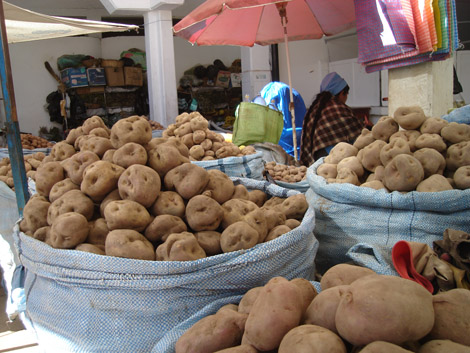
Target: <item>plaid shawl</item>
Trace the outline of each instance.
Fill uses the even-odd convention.
[[[313,131],[314,117],[318,107],[314,107],[310,115],[305,116],[303,124],[301,142],[301,151],[300,155],[301,161],[304,165],[309,166],[314,162],[314,153],[323,148],[334,145],[340,142],[353,142],[357,136],[359,136],[364,126],[363,122],[355,116],[353,112],[347,105],[339,102],[334,96],[326,105],[322,112],[320,117],[316,125],[315,131]]]

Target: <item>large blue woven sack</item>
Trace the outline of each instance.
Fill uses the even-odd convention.
[[[323,163],[323,157],[308,168],[307,177],[310,187],[306,194],[309,205],[315,209],[316,223],[314,233],[320,244],[316,259],[317,271],[322,272],[336,264],[355,260],[357,253],[362,265],[372,268],[382,274],[387,274],[390,269],[390,254],[394,244],[400,240],[413,241],[427,244],[432,247],[433,240],[442,239],[444,230],[450,228],[470,232],[470,189],[428,193],[415,191],[406,193],[390,192],[355,186],[351,184],[327,183],[324,178],[316,174],[317,167]]]
[[[273,276],[312,278],[314,274],[314,259],[319,245],[313,234],[315,219],[313,209],[309,208],[300,226],[285,235],[266,243],[259,244],[252,249],[222,254],[195,261],[179,262],[137,260],[97,255],[80,251],[55,249],[20,232],[16,224],[14,236],[20,259],[25,268],[24,290],[26,298],[25,322],[34,329],[39,343],[46,351],[63,352],[150,352],[164,334],[210,303],[225,298],[242,294],[252,287],[263,285]],[[269,195],[285,197],[299,193],[264,182],[241,178],[233,178],[234,183],[243,183],[247,188],[265,190]]]
[[[263,156],[262,152],[256,152],[256,153],[240,157],[230,157],[213,160],[203,161],[191,161],[191,162],[208,170],[213,169],[217,169],[232,177],[238,177],[258,180],[262,180],[263,178],[264,165],[262,157]]]
[[[28,155],[33,154],[38,152],[42,152],[46,155],[49,155],[51,151],[51,148],[39,148],[35,149],[31,149],[33,150],[27,149],[22,149],[23,155]],[[0,159],[7,158],[9,158],[9,152],[8,148],[0,148]]]
[[[449,122],[453,122],[466,124],[470,124],[470,105],[467,105],[453,110],[448,114],[442,116],[442,118],[448,121]]]

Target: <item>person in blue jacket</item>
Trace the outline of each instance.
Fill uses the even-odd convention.
[[[292,118],[289,110],[290,94],[290,86],[282,82],[273,81],[264,86],[260,93],[261,96],[265,101],[268,106],[273,101],[277,109],[283,113],[284,126],[279,143],[279,144],[289,155],[294,156],[293,136],[292,125]],[[296,126],[297,156],[300,156],[300,146],[302,130],[303,120],[307,110],[304,102],[300,94],[294,89],[293,90],[295,122]]]

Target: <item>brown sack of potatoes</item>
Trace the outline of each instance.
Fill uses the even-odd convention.
[[[109,232],[105,244],[105,251],[106,255],[111,256],[154,261],[156,257],[154,248],[150,241],[137,231],[129,229],[117,229]]]
[[[419,340],[427,335],[432,329],[434,322],[433,295],[418,283],[400,277],[374,274],[362,277],[351,283],[342,295],[335,316],[335,322],[338,334],[353,345],[365,345],[378,340],[382,340],[399,345],[406,342]]]

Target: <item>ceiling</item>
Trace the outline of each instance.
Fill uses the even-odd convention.
[[[100,0],[39,0],[9,0],[10,3],[30,10],[40,12],[51,15],[64,16],[89,16],[91,11],[98,17],[106,17],[110,15],[103,6]],[[460,42],[464,45],[466,50],[470,50],[470,0],[456,0],[459,35]],[[185,0],[184,4],[173,11],[173,17],[179,19],[183,17],[205,1],[203,0]],[[111,16],[135,16],[135,13],[114,13]]]

